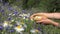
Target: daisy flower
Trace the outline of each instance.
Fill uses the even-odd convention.
[[[4,21],[3,26],[3,27],[7,27],[8,25],[8,21]]]
[[[24,27],[23,29],[22,25],[19,25],[14,28],[17,32],[21,32],[24,31]]]

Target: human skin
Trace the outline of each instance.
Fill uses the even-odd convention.
[[[35,22],[39,23],[48,24],[52,24],[52,25],[60,27],[58,22],[56,22],[48,18],[60,19],[60,13],[36,13],[32,15],[31,15],[30,19],[34,19],[35,16],[39,16],[44,15],[42,16],[48,17],[41,20],[38,20]]]
[[[45,15],[46,17],[51,18],[60,19],[60,13],[36,13],[32,15],[31,14],[31,18],[33,18],[33,16],[41,15]]]

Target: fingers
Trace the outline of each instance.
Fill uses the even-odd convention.
[[[39,21],[35,21],[38,23],[44,23],[45,24],[50,23],[50,22],[43,20]]]
[[[35,21],[38,23],[43,22],[41,21]]]
[[[59,23],[54,21],[53,20],[52,25],[57,26],[59,25]]]
[[[35,15],[34,14],[30,16],[31,21],[33,19]]]
[[[50,24],[52,24],[52,20],[48,19],[44,19],[44,20],[35,21],[38,23]]]
[[[42,16],[47,17],[42,13],[37,13],[32,15],[31,14],[30,19],[32,19],[36,16]]]
[[[39,14],[37,13],[38,14],[34,14],[30,16],[30,19],[32,19]]]

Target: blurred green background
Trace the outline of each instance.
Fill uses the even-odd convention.
[[[11,4],[15,5],[20,6],[24,9],[30,9],[34,8],[40,10],[42,12],[43,11],[44,12],[48,11],[46,12],[60,12],[60,0],[4,0],[2,1],[9,2],[9,4]]]

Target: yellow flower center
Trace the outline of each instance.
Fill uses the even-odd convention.
[[[34,20],[41,20],[43,18],[41,16],[38,16],[34,17]]]
[[[7,23],[8,25],[8,21],[4,21],[5,26]]]
[[[9,23],[5,23],[3,24],[7,24]]]
[[[39,30],[36,30],[36,32],[39,32]]]
[[[16,27],[20,29],[22,27],[23,26],[18,26]]]

